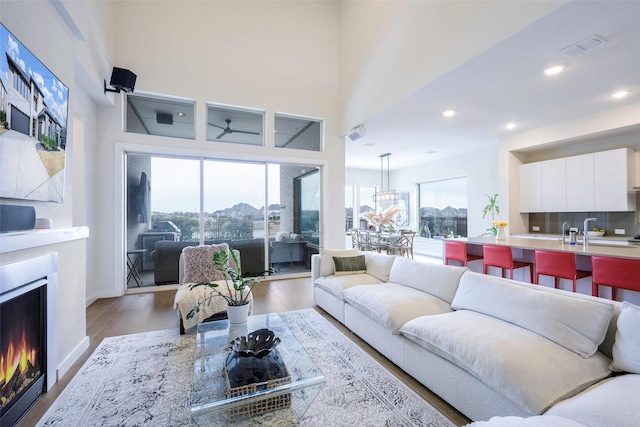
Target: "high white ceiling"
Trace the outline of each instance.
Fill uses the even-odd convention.
[[[347,168],[380,169],[380,154],[391,153],[390,170],[435,161],[497,145],[500,137],[634,103],[640,102],[640,1],[573,1],[406,98],[365,122],[365,136],[355,141],[345,138]],[[607,42],[575,56],[564,55],[561,50],[594,35],[603,38]],[[560,74],[548,76],[543,73],[544,69],[556,63],[567,66]],[[608,95],[620,89],[632,90],[631,94],[624,99],[614,100]],[[449,118],[443,116],[442,111],[454,109],[457,115]],[[513,131],[503,128],[509,122],[519,123]],[[482,37],[480,33],[469,37]]]

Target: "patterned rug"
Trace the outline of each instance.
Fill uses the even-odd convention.
[[[192,426],[189,404],[195,343],[195,335],[180,335],[176,329],[107,338],[103,341],[39,422],[37,426]],[[283,320],[324,374],[325,385],[300,421],[301,426],[321,427],[330,426],[405,426],[450,427],[455,425],[416,394],[312,309],[281,313]]]

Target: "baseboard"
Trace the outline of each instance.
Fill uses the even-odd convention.
[[[57,380],[61,379],[69,370],[72,366],[82,355],[90,346],[90,338],[86,335],[83,340],[77,345],[70,355],[65,358],[59,365],[57,371]]]

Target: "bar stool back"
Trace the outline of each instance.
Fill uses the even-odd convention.
[[[535,275],[534,284],[539,284],[539,275],[551,276],[554,277],[554,287],[558,288],[558,279],[562,278],[573,281],[573,292],[576,292],[576,280],[591,276],[591,272],[576,269],[575,256],[573,253],[542,250],[534,250],[535,262]]]
[[[449,264],[449,260],[455,260],[463,263],[466,267],[468,262],[476,260],[481,260],[484,258],[482,256],[474,255],[467,253],[467,246],[465,242],[459,241],[445,240],[445,251],[444,264],[447,265]]]
[[[592,296],[599,296],[599,284],[612,287],[611,299],[615,299],[615,288],[640,291],[640,260],[609,257],[603,256],[594,256],[591,257],[592,265]]]
[[[491,266],[503,269],[500,275],[504,277],[504,270],[506,269],[510,271],[510,279],[513,279],[513,270],[528,267],[529,269],[529,282],[533,281],[533,263],[528,262],[514,261],[513,258],[511,247],[507,246],[483,245],[483,256],[484,258],[483,273],[487,275],[487,267]]]

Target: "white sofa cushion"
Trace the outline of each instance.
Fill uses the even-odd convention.
[[[625,374],[602,381],[579,394],[566,400],[560,402],[548,410],[544,415],[552,415],[570,418],[590,427],[614,426],[619,427],[635,427],[640,426],[640,409],[638,405],[638,395],[640,388],[640,375],[630,374]]]
[[[322,255],[320,265],[320,276],[327,276],[335,274],[335,267],[333,257],[349,257],[356,256],[360,254],[359,250],[356,248],[351,249],[343,249],[337,250],[321,249],[320,254]]]
[[[339,276],[333,275],[320,277],[314,282],[316,286],[327,291],[341,300],[343,300],[343,294],[344,290],[357,286],[364,285],[375,285],[383,283],[382,281],[366,273]]]
[[[389,282],[389,274],[396,257],[378,253],[376,252],[367,252],[365,255],[366,273],[375,277],[384,282]]]
[[[402,257],[396,257],[391,269],[389,276],[389,281],[411,287],[418,290],[431,294],[449,303],[450,304],[456,292],[460,278],[468,270],[464,267],[425,263]]]
[[[343,294],[345,302],[385,327],[393,334],[398,334],[400,327],[408,321],[417,317],[429,314],[445,313],[451,311],[449,304],[442,300],[427,293],[402,285],[390,282],[379,286],[358,286],[345,290]]]
[[[444,314],[420,317],[409,321],[400,328],[400,333],[422,347],[464,369],[523,410],[532,415],[540,414],[554,404],[581,391],[610,374],[608,367],[610,359],[599,353],[587,359],[535,333],[505,321],[473,311],[463,310]]]
[[[640,307],[626,301],[622,302],[621,311],[617,321],[617,329],[615,337],[615,342],[612,349],[613,359],[611,366],[611,370],[631,372],[630,373],[640,374]]]
[[[539,334],[586,358],[596,353],[599,344],[604,340],[614,309],[614,304],[574,297],[570,292],[563,294],[544,292],[533,286],[522,286],[513,281],[468,271],[462,278],[452,304],[452,309],[459,310],[466,309],[489,315],[512,323]]]

